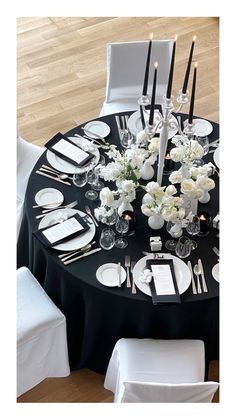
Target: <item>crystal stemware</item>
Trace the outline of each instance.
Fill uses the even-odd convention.
[[[94,185],[95,185],[97,180],[98,180],[98,176],[96,172],[94,171],[94,167],[87,172],[87,183],[89,183],[91,185],[92,189],[91,189],[87,191],[86,190],[85,197],[90,200],[94,200],[98,198],[98,193],[93,189]]]
[[[197,235],[199,233],[200,229],[200,221],[198,216],[194,216],[192,220],[193,221],[190,221],[186,227],[186,229],[187,233],[191,236]],[[191,242],[192,250],[195,250],[197,247],[197,242],[191,239]]]
[[[174,238],[178,238],[181,236],[182,232],[182,228],[180,223],[173,223],[172,221],[168,221],[170,222],[167,222],[166,229],[169,234],[173,237],[173,239],[170,239],[165,243],[165,246],[168,250],[173,251],[175,250],[177,243],[177,242]]]
[[[127,240],[123,238],[123,234],[127,232],[128,232],[129,226],[129,222],[125,219],[119,217],[116,222],[116,231],[122,235],[116,239],[115,242],[115,246],[119,248],[125,248],[128,244]]]
[[[175,250],[176,255],[180,258],[184,258],[188,257],[191,253],[192,248],[191,241],[188,237],[182,236],[181,236],[178,241]]]

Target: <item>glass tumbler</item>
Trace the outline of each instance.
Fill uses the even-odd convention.
[[[101,247],[106,250],[108,250],[112,249],[115,243],[115,235],[114,231],[110,228],[104,228],[101,233],[100,240],[99,242]]]
[[[181,236],[178,241],[175,250],[175,252],[178,257],[183,259],[184,258],[188,257],[191,254],[192,246],[191,240],[187,237],[185,236]]]

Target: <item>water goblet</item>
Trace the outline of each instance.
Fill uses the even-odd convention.
[[[185,236],[181,236],[178,241],[176,246],[175,251],[176,255],[180,258],[184,258],[188,257],[191,253],[192,248],[191,244],[191,240],[187,237]]]
[[[128,243],[126,239],[123,238],[123,234],[127,232],[128,232],[129,226],[129,222],[125,219],[119,217],[116,222],[116,231],[122,235],[116,239],[115,242],[115,246],[119,248],[123,248],[127,247]]]
[[[166,229],[169,234],[174,238],[179,238],[182,234],[182,228],[180,223],[173,223],[172,221],[168,221],[170,222],[167,222]],[[165,244],[165,246],[168,250],[173,251],[175,250],[177,243],[177,241],[173,239],[169,239]]]
[[[114,231],[110,228],[104,228],[101,233],[100,239],[99,241],[100,245],[104,250],[108,250],[112,249],[115,243],[115,235]]]
[[[87,173],[87,183],[89,183],[91,185],[92,189],[91,189],[87,191],[86,190],[85,197],[90,200],[94,200],[98,198],[98,193],[94,190],[93,189],[93,187],[97,180],[98,175],[95,173],[94,168],[91,168]]]
[[[73,177],[73,184],[78,187],[83,187],[87,182],[87,174],[86,172],[82,172],[75,168],[75,171]]]
[[[198,216],[194,216],[192,220],[193,221],[190,221],[186,227],[186,232],[192,236],[197,235],[200,231],[200,221]],[[191,237],[191,242],[192,250],[195,250],[197,248],[197,244],[196,241],[192,240],[192,238]]]

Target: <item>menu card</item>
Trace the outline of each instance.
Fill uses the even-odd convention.
[[[60,133],[58,133],[50,140],[46,143],[45,147],[49,149],[52,152],[57,155],[61,158],[78,167],[81,167],[88,163],[94,156],[92,153],[82,150],[78,145],[73,143],[69,138]]]
[[[146,263],[147,268],[151,270],[153,275],[153,279],[150,283],[150,287],[152,298],[153,304],[164,303],[179,303],[181,302],[175,275],[174,267],[172,259],[155,259],[153,260],[147,260]]]
[[[39,240],[47,247],[54,246],[70,239],[84,233],[86,231],[90,228],[86,222],[78,215],[80,214],[76,214],[61,223],[58,223],[52,226],[39,230],[34,233]]]

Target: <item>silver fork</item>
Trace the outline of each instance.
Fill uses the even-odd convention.
[[[136,294],[137,293],[135,284],[133,274],[133,269],[136,263],[135,261],[131,261],[131,266],[132,282],[132,291],[131,289],[132,294]]]
[[[98,227],[98,224],[89,207],[86,205],[85,208],[86,213],[91,217],[96,227]]]
[[[78,201],[75,201],[67,205],[58,207],[55,208],[42,211],[42,214],[41,214],[37,216],[36,215],[36,219],[39,219],[44,217],[45,215],[45,213],[47,213],[55,211],[59,209],[73,208],[74,207],[78,204]]]
[[[123,130],[122,130],[120,125],[119,116],[117,115],[115,115],[115,118],[118,130],[120,141],[122,138],[123,134]]]
[[[125,264],[127,276],[126,286],[129,288],[131,288],[130,275],[130,269],[129,271],[130,265],[130,256],[125,256]]]

